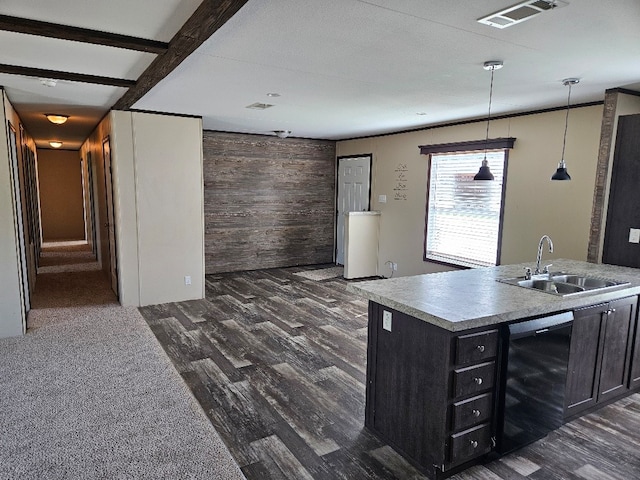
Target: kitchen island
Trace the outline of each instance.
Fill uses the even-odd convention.
[[[568,260],[555,260],[551,270],[624,282],[624,285],[565,296],[556,295],[497,281],[523,275],[526,264],[465,270],[349,284],[349,290],[369,299],[369,325],[365,424],[369,428],[432,478],[443,478],[495,454],[500,450],[500,436],[504,398],[505,333],[510,325],[528,320],[570,312],[574,319],[564,397],[564,419],[569,420],[631,393],[640,387],[640,337],[636,323],[637,299],[640,292],[640,272],[636,269]]]

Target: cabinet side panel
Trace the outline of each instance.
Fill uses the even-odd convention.
[[[378,312],[381,307],[376,302],[369,301],[368,308],[368,330],[367,353],[367,360],[366,371],[367,371],[366,384],[365,427],[374,428],[374,418],[375,406],[374,393],[376,386],[377,331],[378,319],[379,315]]]
[[[375,384],[372,400],[375,405],[373,427],[391,443],[421,465],[443,464],[447,405],[448,366],[450,355],[450,333],[402,313],[380,306],[377,317],[377,346]],[[391,324],[383,328],[384,311],[391,313]]]

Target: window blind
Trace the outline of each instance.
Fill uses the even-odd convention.
[[[431,154],[425,249],[425,259],[472,267],[497,265],[502,199],[502,191],[505,160],[505,150],[487,152],[487,158],[491,171],[496,179],[492,181],[474,181],[473,177],[477,172],[484,157],[484,151],[447,154]]]

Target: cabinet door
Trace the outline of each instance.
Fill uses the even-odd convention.
[[[574,311],[574,319],[571,340],[565,397],[565,417],[572,416],[577,413],[596,404],[597,399],[600,364],[599,348],[601,336],[604,325],[602,318],[607,309],[605,304],[601,304]]]
[[[602,360],[599,387],[598,403],[625,393],[628,389],[627,381],[631,354],[631,342],[636,310],[636,297],[631,297],[610,302],[609,308],[604,316],[604,336],[602,346]]]
[[[633,342],[633,350],[630,368],[629,388],[633,390],[640,387],[640,323],[635,328],[635,334]]]

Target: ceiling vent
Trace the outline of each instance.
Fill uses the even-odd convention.
[[[260,110],[264,110],[274,106],[275,105],[257,102],[247,106],[246,108],[251,109]]]
[[[550,10],[568,5],[568,3],[560,0],[530,0],[512,6],[477,20],[480,23],[501,29],[526,21],[546,11]]]

